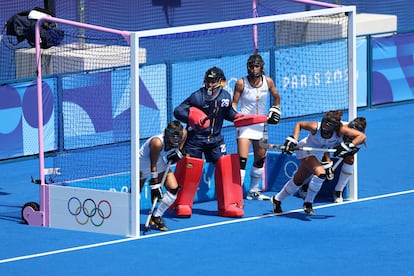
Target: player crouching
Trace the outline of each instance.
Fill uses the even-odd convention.
[[[177,197],[179,186],[174,174],[170,169],[170,164],[174,164],[182,157],[180,149],[186,137],[186,133],[179,121],[176,120],[169,123],[167,127],[162,134],[157,135],[150,138],[142,145],[139,151],[140,165],[140,184],[141,190],[144,185],[148,177],[150,177],[151,199],[152,203],[160,201],[159,206],[151,216],[149,223],[157,229],[163,231],[169,230],[163,221],[162,216],[169,207],[173,204]],[[166,191],[163,195],[162,186],[165,185]]]

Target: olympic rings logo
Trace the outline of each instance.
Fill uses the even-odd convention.
[[[75,217],[77,223],[81,225],[86,225],[90,221],[94,226],[98,227],[102,225],[106,219],[110,217],[112,213],[112,207],[109,201],[105,200],[99,201],[97,205],[93,199],[89,198],[85,199],[82,204],[79,198],[75,197],[71,197],[68,202],[68,209],[69,213]]]
[[[288,161],[285,163],[284,170],[285,176],[289,178],[289,179],[293,177],[293,176],[297,170],[298,169],[298,165],[293,161]]]

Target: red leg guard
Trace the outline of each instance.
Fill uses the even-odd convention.
[[[175,215],[178,217],[190,217],[192,214],[192,207],[195,195],[197,191],[202,174],[204,162],[203,159],[196,158],[190,157],[185,157],[177,163],[176,168],[174,173],[178,183],[181,185],[180,191],[178,193],[177,198],[174,203],[169,209],[175,209]]]
[[[240,171],[240,165],[239,156],[236,154],[232,154],[230,155],[226,155],[220,158],[216,164],[215,173],[215,182],[216,194],[218,206],[218,212],[219,216],[228,217],[240,217],[244,216],[243,205],[243,188],[241,184]]]

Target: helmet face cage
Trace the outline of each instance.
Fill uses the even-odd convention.
[[[178,148],[180,145],[183,139],[183,128],[181,124],[177,121],[172,121],[167,127],[164,132],[165,141],[169,147]]]
[[[338,130],[340,126],[340,122],[336,120],[331,116],[324,116],[322,120],[322,127],[324,130],[328,130],[328,129],[333,132],[334,131]]]
[[[225,83],[226,79],[225,76],[223,72],[220,68],[216,67],[212,67],[206,71],[204,79],[204,85],[207,90],[207,96],[206,100],[210,101],[215,99],[221,90],[224,85],[225,87]],[[210,83],[216,83],[218,84],[214,86],[210,86]]]
[[[247,72],[249,76],[253,78],[257,78],[263,75],[264,73],[264,62],[261,56],[257,54],[250,56],[247,62]],[[260,72],[256,73],[255,73],[254,69],[255,67],[259,67],[261,68]]]
[[[321,127],[321,134],[323,138],[327,138],[331,137],[332,134],[339,129],[340,125],[341,125],[340,120],[337,120],[333,114],[327,114],[322,118]]]

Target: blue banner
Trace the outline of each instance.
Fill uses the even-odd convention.
[[[373,38],[372,44],[373,52],[372,79],[373,91],[372,104],[380,104],[410,100],[414,99],[414,33],[409,33],[407,34],[401,34],[388,37]]]
[[[38,119],[37,96],[37,87],[36,82],[22,82],[22,83],[0,86],[0,115],[3,119],[0,125],[0,159],[4,159],[37,154],[39,152],[38,135]],[[56,116],[54,108],[54,100],[56,93],[56,83],[55,79],[45,79],[43,82],[43,116],[44,138],[44,147],[45,151],[50,151],[56,149],[55,130]]]
[[[266,160],[266,170],[267,190],[270,191],[278,192],[282,189],[286,182],[292,178],[298,168],[300,161],[294,156],[272,152],[268,152]],[[335,178],[330,181],[326,180],[323,185],[316,198],[316,200],[323,201],[333,201],[334,188],[337,182],[341,168],[341,164],[335,171]],[[344,191],[344,196],[347,197],[347,188]],[[336,158],[332,160],[336,162]]]
[[[346,41],[335,42],[282,49],[275,52],[275,67],[276,73],[275,82],[281,96],[281,106],[285,107],[283,110],[283,117],[293,117],[311,114],[316,114],[327,110],[342,109],[347,108],[348,98],[348,77],[347,46]]]

